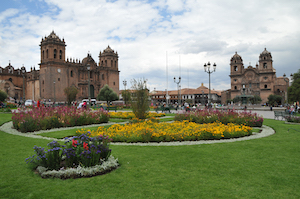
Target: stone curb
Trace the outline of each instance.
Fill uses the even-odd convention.
[[[192,145],[209,144],[220,143],[224,143],[249,140],[261,138],[269,136],[275,134],[275,131],[271,128],[267,126],[263,125],[261,129],[263,130],[259,133],[255,133],[249,136],[244,136],[246,137],[228,139],[214,140],[189,141],[181,141],[183,142],[178,141],[174,142],[146,143],[123,143],[121,142],[111,143],[111,145],[138,146],[173,146]],[[50,140],[54,140],[58,141],[63,139],[59,139],[44,137],[38,134],[49,132],[57,131],[59,129],[53,129],[44,131],[40,131],[31,133],[22,133],[12,128],[13,126],[12,122],[8,122],[0,126],[0,131],[10,134],[27,137],[43,139]],[[86,128],[94,126],[98,126],[110,124],[115,124],[113,123],[106,123],[102,124],[92,125],[87,126],[73,127],[64,128],[60,128],[60,130],[79,128]]]

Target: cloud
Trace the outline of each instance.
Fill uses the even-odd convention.
[[[144,77],[148,79],[148,85],[157,90],[165,90],[167,86],[166,67],[168,63],[168,89],[176,89],[176,85],[173,81],[173,77],[182,75],[182,83],[184,87],[198,87],[202,82],[208,86],[208,76],[203,69],[203,64],[209,61],[217,63],[217,71],[213,75],[213,80],[212,84],[215,89],[228,89],[230,84],[229,72],[229,61],[236,51],[241,55],[244,61],[244,65],[248,67],[249,61],[253,65],[258,61],[258,57],[265,47],[271,52],[274,60],[273,64],[279,76],[284,72],[289,74],[297,72],[299,60],[300,17],[298,13],[300,8],[298,1],[263,1],[255,0],[246,2],[233,0],[224,1],[220,0],[205,1],[187,0],[164,0],[142,1],[120,0],[115,1],[95,0],[72,0],[66,1],[54,0],[28,2],[22,0],[22,6],[18,7],[12,4],[10,8],[0,11],[0,66],[8,66],[8,59],[16,67],[20,67],[24,64],[28,71],[32,65],[37,66],[40,61],[40,51],[39,47],[42,37],[48,36],[53,29],[60,38],[64,38],[66,42],[66,57],[77,58],[81,60],[90,52],[97,63],[99,52],[103,50],[109,45],[119,54],[120,88],[124,79],[140,78]]]

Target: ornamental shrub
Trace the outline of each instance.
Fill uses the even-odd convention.
[[[182,121],[186,120],[197,123],[201,124],[217,122],[217,121],[222,123],[225,124],[232,123],[239,124],[243,124],[247,126],[256,127],[261,127],[263,123],[263,118],[257,115],[256,113],[246,112],[227,111],[211,110],[197,110],[197,111],[181,114],[176,114],[174,120],[177,121]]]
[[[13,113],[12,119],[14,128],[22,132],[30,132],[49,129],[63,127],[80,126],[84,125],[105,123],[109,121],[109,113],[99,108],[97,111],[92,111],[85,109],[77,109],[76,107],[60,106],[58,107],[39,107],[41,108],[36,107],[31,109],[22,110],[18,108],[18,111]]]
[[[48,143],[48,148],[46,151],[45,148],[35,146],[34,150],[36,154],[25,159],[25,161],[32,164],[36,167],[41,166],[51,170],[57,170],[61,168],[72,168],[80,166],[85,167],[89,167],[97,165],[101,165],[103,161],[107,160],[110,155],[111,151],[109,148],[109,144],[111,140],[108,136],[102,135],[95,137],[89,137],[90,133],[88,132],[78,136],[66,138],[65,145],[62,145],[55,141]]]

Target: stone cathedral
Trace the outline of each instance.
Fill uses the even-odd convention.
[[[230,60],[230,71],[231,89],[222,92],[222,103],[224,103],[225,105],[226,99],[233,99],[237,96],[244,94],[245,95],[256,95],[261,97],[263,103],[267,103],[269,95],[281,95],[285,100],[287,95],[287,90],[289,83],[289,79],[286,77],[276,77],[276,71],[273,66],[273,62],[271,53],[265,49],[259,56],[259,60],[255,67],[249,66],[245,68],[243,62],[242,57],[236,53],[232,57]]]
[[[88,82],[90,78],[90,94],[91,98],[96,98],[101,88],[106,84],[118,94],[119,92],[119,80],[118,59],[118,53],[113,51],[109,45],[106,49],[99,53],[99,61],[97,64],[89,53],[81,62],[79,59],[65,58],[66,50],[66,45],[64,39],[60,39],[53,30],[49,36],[42,38],[40,45],[41,61],[39,65],[41,70],[32,69],[23,73],[25,69],[24,65],[21,69],[16,69],[10,64],[4,68],[0,67],[0,89],[6,91],[10,97],[17,99],[22,99],[23,95],[23,90],[25,90],[25,98],[35,100],[43,99],[55,101],[66,101],[66,96],[64,93],[64,89],[71,86],[74,86],[78,89],[77,100],[88,98]]]

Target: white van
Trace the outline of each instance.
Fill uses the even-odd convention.
[[[91,99],[91,104],[92,106],[97,104],[97,103],[96,99]],[[89,104],[89,99],[84,99],[83,98],[82,103],[85,102],[88,104]]]

